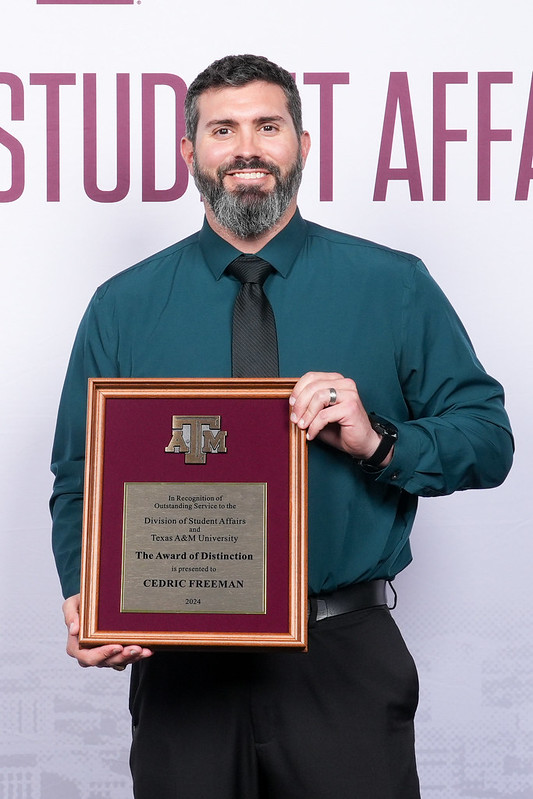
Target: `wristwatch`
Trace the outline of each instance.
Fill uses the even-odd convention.
[[[371,413],[368,418],[372,427],[382,438],[375,452],[367,460],[359,460],[359,466],[368,467],[374,468],[379,467],[397,441],[398,439],[398,430],[393,424]]]

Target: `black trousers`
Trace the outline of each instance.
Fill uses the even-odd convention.
[[[387,607],[376,607],[309,624],[309,653],[278,652],[238,653],[159,653],[133,667],[130,705],[133,723],[131,762],[135,799],[353,799],[419,799],[419,790],[415,764],[413,719],[418,699],[418,681],[414,663]]]

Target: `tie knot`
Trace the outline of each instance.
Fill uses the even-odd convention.
[[[243,254],[230,263],[226,269],[227,273],[235,277],[242,283],[254,283],[262,286],[268,276],[273,269],[270,263],[255,255]]]

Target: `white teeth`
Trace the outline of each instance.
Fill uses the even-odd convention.
[[[233,173],[233,177],[246,180],[249,179],[258,179],[263,177],[269,173],[261,172],[245,172],[243,173]]]

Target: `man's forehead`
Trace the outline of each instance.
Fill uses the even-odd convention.
[[[199,95],[198,102],[199,117],[203,124],[209,124],[209,118],[217,119],[230,118],[234,115],[245,113],[256,113],[262,117],[266,116],[291,118],[285,93],[279,85],[269,82],[256,80],[239,87],[226,86],[209,88]]]

